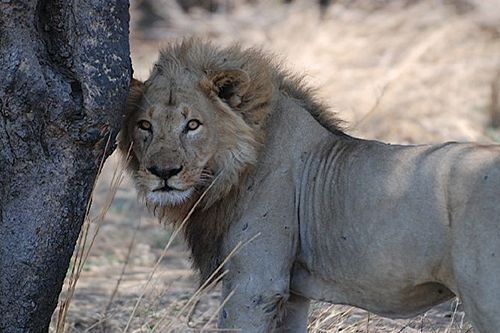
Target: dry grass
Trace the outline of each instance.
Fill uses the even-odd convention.
[[[105,217],[110,208],[117,191],[123,179],[125,166],[121,163],[117,163],[113,172],[108,194],[105,201],[96,217],[92,218],[90,213],[91,201],[88,204],[81,232],[77,241],[76,248],[70,264],[69,275],[66,287],[65,297],[62,298],[61,303],[57,312],[56,327],[55,329],[56,333],[64,333],[67,316],[71,302],[75,292],[78,281],[89,256],[89,255]],[[98,169],[98,173],[102,172],[105,159],[103,158]],[[110,146],[111,138],[109,137],[104,151],[107,152]],[[93,193],[96,188],[96,183],[93,186]]]
[[[255,6],[238,4],[231,13],[208,14],[199,10],[186,15],[169,0],[158,0],[158,13],[167,20],[146,31],[132,30],[132,54],[136,77],[145,78],[161,44],[186,35],[195,35],[211,39],[222,45],[237,41],[245,45],[258,45],[284,56],[290,70],[304,73],[311,84],[319,87],[319,95],[337,110],[349,125],[349,132],[355,135],[398,143],[435,142],[447,140],[489,142],[500,137],[498,130],[492,129],[492,82],[500,67],[500,38],[498,32],[500,5],[496,0],[481,2],[477,9],[460,14],[445,0],[414,1],[414,5],[404,6],[397,0],[376,10],[362,6],[332,6],[321,21],[316,7],[305,1],[286,7],[273,0],[261,1]],[[130,178],[122,179],[115,156],[107,161],[95,191],[93,203],[77,249],[72,270],[77,277],[70,275],[62,295],[59,324],[55,315],[51,332],[61,332],[64,320],[66,332],[212,332],[220,301],[220,291],[209,284],[197,289],[197,278],[190,269],[189,254],[182,242],[174,240],[177,231],[163,228],[138,202]],[[338,305],[314,304],[311,311],[309,332],[391,332],[460,333],[471,332],[460,308],[452,302],[440,306],[419,317],[408,320],[390,320],[371,315],[359,309]]]

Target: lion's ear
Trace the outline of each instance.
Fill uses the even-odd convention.
[[[248,74],[242,70],[236,69],[234,70],[226,70],[213,74],[210,78],[216,93],[219,98],[227,103],[230,107],[236,107],[241,104],[241,98],[247,91],[249,87],[250,82],[250,78]]]
[[[134,116],[139,108],[141,100],[143,96],[145,87],[144,83],[133,78],[130,81],[126,107],[124,111],[123,125],[117,136],[117,141],[118,147],[121,152],[123,156],[128,156],[130,148],[132,141],[131,132],[132,134],[131,125],[132,124],[131,120]]]

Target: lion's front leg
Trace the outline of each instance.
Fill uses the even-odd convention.
[[[233,224],[224,242],[224,253],[229,253],[240,244],[244,244],[228,261],[224,268],[228,271],[223,280],[223,300],[224,304],[219,316],[219,328],[224,329],[234,329],[245,333],[258,332],[266,333],[275,331],[280,325],[284,316],[284,308],[289,296],[289,288],[291,272],[297,249],[298,229],[296,221],[288,213],[294,211],[287,206],[280,210],[283,201],[279,201],[272,208],[265,204],[259,205],[254,214],[247,212],[241,220]]]
[[[223,295],[225,304],[219,315],[219,328],[224,329],[228,329],[243,332],[251,332],[260,333],[275,332],[277,328],[281,325],[281,320],[284,314],[284,305],[288,298],[285,288],[274,290],[268,286],[262,286],[255,279],[254,286],[244,285],[238,285],[234,287],[226,283],[223,287]]]
[[[233,329],[241,332],[258,333],[274,332],[280,325],[284,316],[284,307],[289,295],[290,268],[293,261],[292,244],[293,239],[274,234],[274,238],[282,239],[278,241],[271,239],[270,234],[260,233],[257,237],[243,248],[230,259],[224,268],[229,271],[223,279],[223,299],[224,305],[219,315],[219,329]]]
[[[265,287],[258,290],[252,290],[245,287],[243,292],[239,292],[235,289],[227,288],[229,286],[224,284],[223,291],[225,305],[220,314],[219,319],[219,327],[229,329],[238,329],[244,332],[269,332],[292,333],[303,333],[307,332],[309,300],[303,297],[292,294],[288,294],[281,289],[273,290]]]
[[[284,317],[281,323],[279,331],[281,333],[303,333],[307,332],[309,308],[310,300],[306,298],[299,295],[294,294],[291,292],[285,306],[285,310]]]

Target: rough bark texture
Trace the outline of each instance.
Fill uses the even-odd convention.
[[[109,135],[113,138],[119,126],[131,73],[128,39],[128,0],[0,0],[0,332],[46,332],[53,312],[84,216],[92,185]]]

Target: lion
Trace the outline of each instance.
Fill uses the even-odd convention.
[[[315,93],[271,56],[257,49],[244,49],[240,46],[220,47],[194,38],[167,46],[162,50],[149,78],[143,83],[134,81],[130,89],[127,113],[117,145],[123,156],[130,155],[129,171],[147,205],[170,223],[178,225],[193,207],[192,216],[181,226],[202,281],[209,279],[221,263],[227,272],[222,278],[223,304],[218,323],[220,330],[236,329],[246,332],[306,332],[310,299],[352,305],[390,318],[407,318],[424,312],[433,306],[456,296],[460,297],[469,320],[479,333],[495,333],[500,327],[500,146],[464,143],[406,146],[359,139],[346,134],[338,117],[315,97]]]

